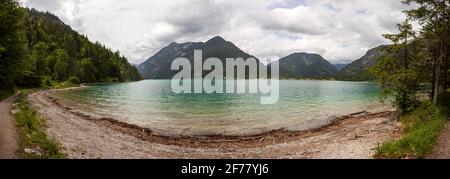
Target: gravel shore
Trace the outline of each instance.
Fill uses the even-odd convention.
[[[365,112],[342,117],[329,125],[316,130],[299,132],[279,130],[252,136],[213,136],[193,137],[189,136],[171,137],[152,135],[151,129],[143,129],[136,126],[126,124],[115,120],[89,116],[62,105],[48,96],[48,91],[42,91],[28,95],[28,100],[33,108],[48,122],[46,130],[49,136],[57,140],[64,147],[63,151],[71,158],[177,158],[273,158],[348,159],[361,159],[372,158],[374,153],[373,149],[379,144],[385,141],[398,138],[401,132],[401,125],[395,119],[397,113],[393,111],[374,113]]]

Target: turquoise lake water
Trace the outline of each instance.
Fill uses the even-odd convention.
[[[246,135],[284,128],[290,130],[306,130],[319,127],[328,124],[331,120],[341,116],[362,111],[385,110],[390,106],[379,101],[380,87],[375,83],[369,83],[329,81],[316,81],[280,80],[280,97],[278,103],[271,105],[260,105],[260,94],[175,94],[171,92],[171,80],[146,80],[137,82],[113,84],[94,84],[84,88],[55,92],[51,94],[64,104],[77,109],[85,113],[113,118],[125,122],[149,128],[161,135],[213,135],[217,134],[228,135]]]

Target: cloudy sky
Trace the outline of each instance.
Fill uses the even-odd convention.
[[[254,0],[105,0],[21,0],[24,6],[54,13],[78,32],[85,34],[93,41],[98,41],[115,50],[119,50],[128,58],[131,63],[140,63],[171,42],[205,41],[214,36],[219,35],[234,43],[243,50],[263,60],[272,60],[289,55],[294,52],[304,52],[317,53],[334,63],[345,63],[356,59],[363,55],[369,49],[376,46],[389,43],[380,35],[387,33],[392,33],[396,31],[396,23],[401,21],[404,17],[401,12],[409,7],[404,5],[398,0]]]

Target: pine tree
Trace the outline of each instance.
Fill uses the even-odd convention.
[[[416,52],[412,53],[410,49],[413,48],[416,43],[412,43],[412,40],[415,39],[415,33],[410,23],[407,20],[398,25],[399,34],[388,34],[384,35],[385,38],[391,40],[394,44],[386,48],[387,55],[380,59],[377,65],[371,71],[376,75],[378,80],[382,86],[386,95],[391,96],[395,96],[395,103],[401,110],[406,111],[414,107],[416,100],[416,94],[419,86],[418,73],[419,68],[414,64],[418,64],[415,61]]]
[[[34,71],[36,76],[40,79],[41,79],[45,76],[49,75],[50,71],[50,70],[48,67],[47,61],[48,53],[48,45],[44,42],[40,42],[33,46],[31,55],[32,63],[33,65],[34,63]]]
[[[53,70],[54,79],[58,80],[59,81],[64,81],[68,79],[68,63],[69,57],[68,53],[64,50],[60,49],[58,49],[54,51],[52,56],[54,57],[55,62],[53,67],[54,71]]]
[[[450,48],[450,0],[405,0],[404,3],[409,4],[417,4],[418,8],[405,11],[409,19],[418,21],[423,26],[423,30],[421,34],[427,42],[427,51],[431,61],[429,64],[432,64],[433,74],[430,80],[432,84],[432,90],[431,95],[434,103],[437,103],[439,95],[448,88],[448,78],[450,58],[449,54]]]

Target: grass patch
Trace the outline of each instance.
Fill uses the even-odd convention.
[[[18,112],[15,116],[19,129],[19,146],[20,148],[18,153],[22,158],[35,159],[62,159],[66,158],[66,155],[60,152],[60,147],[58,143],[52,139],[49,138],[43,130],[45,126],[45,121],[37,116],[35,111],[29,108],[26,98],[27,94],[31,92],[30,90],[21,91],[16,100]]]
[[[79,87],[80,85],[81,84],[76,84],[69,81],[64,82],[60,83],[59,83],[53,86],[52,88],[59,89],[70,88],[75,87]]]
[[[410,158],[423,158],[429,153],[437,142],[439,136],[447,121],[446,109],[434,105],[430,102],[423,102],[421,105],[412,111],[401,116],[400,119],[403,125],[404,135],[401,139],[384,143],[376,148],[376,153],[374,157],[380,159],[395,158],[393,159]]]
[[[65,82],[55,80],[51,77],[50,76],[46,76],[41,79],[40,87],[38,88],[45,89],[62,89],[67,88],[78,87],[80,86],[80,82],[78,78],[74,77],[70,77],[67,81],[63,81]]]

